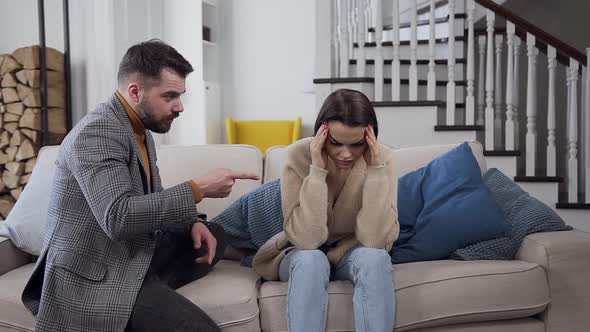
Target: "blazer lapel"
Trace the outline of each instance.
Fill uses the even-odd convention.
[[[128,115],[119,99],[116,94],[113,94],[110,101],[112,108],[115,112],[115,114],[119,119],[125,128],[125,131],[131,141],[131,145],[133,150],[133,155],[135,156],[138,163],[139,169],[142,179],[144,193],[148,194],[150,192],[148,182],[147,176],[145,172],[145,166],[135,135],[131,122]],[[150,164],[152,164],[152,154],[150,151],[148,145],[148,152],[150,160]],[[146,135],[146,145],[148,140]],[[151,172],[153,176],[153,172]]]

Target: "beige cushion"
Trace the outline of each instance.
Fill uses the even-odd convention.
[[[178,289],[178,292],[202,308],[225,332],[242,331],[260,331],[259,314],[257,300],[258,290],[260,281],[258,275],[250,268],[241,267],[238,262],[221,260],[208,275],[203,278]],[[0,276],[0,330],[32,331],[34,326],[34,317],[21,302],[21,295],[35,264],[29,264]]]
[[[264,169],[264,184],[275,179],[280,178],[287,156],[287,146],[273,146],[267,150],[265,158]]]
[[[35,265],[31,263],[13,270],[0,276],[0,331],[4,329],[8,331],[32,331],[34,327],[34,317],[26,308],[22,303],[21,296],[23,290]]]
[[[548,286],[543,268],[536,264],[519,261],[476,261],[470,262],[446,260],[442,261],[423,262],[395,265],[394,272],[396,295],[396,331],[461,323],[529,317],[544,310],[549,301]],[[261,285],[259,300],[263,331],[286,331],[286,305],[287,283],[281,282],[266,282]],[[328,310],[328,331],[348,331],[354,329],[352,297],[353,288],[350,282],[330,282],[329,290],[330,302]]]
[[[533,318],[523,318],[518,319],[495,321],[485,321],[473,323],[459,324],[443,326],[439,326],[432,328],[427,328],[412,330],[418,332],[499,332],[497,331],[506,332],[545,332],[546,330],[545,324],[540,320]]]
[[[181,294],[204,310],[224,331],[260,331],[259,314],[257,299],[260,281],[259,277],[252,269],[240,266],[238,261],[221,260],[208,275],[177,290]]]
[[[260,151],[255,147],[247,145],[195,145],[193,146],[162,146],[157,150],[158,158],[158,165],[162,182],[164,188],[201,176],[213,169],[219,167],[257,174],[261,180],[237,180],[228,198],[204,199],[198,206],[199,211],[207,213],[210,220],[233,202],[244,194],[254,189],[260,185],[262,180],[262,156]]]
[[[397,165],[398,175],[402,176],[421,167],[425,166],[432,160],[458,146],[460,144],[451,144],[447,145],[441,145],[423,146],[407,148],[394,149],[393,152]],[[469,145],[480,167],[481,173],[484,174],[487,169],[485,158],[483,155],[483,146],[478,142],[469,142]]]
[[[422,146],[407,148],[393,149],[397,164],[398,175],[402,176],[407,173],[415,170],[426,165],[435,158],[458,146],[460,144],[451,144],[447,145],[442,145]],[[286,158],[287,146],[277,146],[269,149],[266,155],[264,170],[264,183],[280,177]],[[485,158],[483,155],[483,146],[478,142],[468,142],[483,174],[487,169]]]

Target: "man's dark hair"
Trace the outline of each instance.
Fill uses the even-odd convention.
[[[159,80],[162,69],[167,68],[171,69],[184,78],[194,70],[191,64],[171,46],[160,40],[154,39],[131,46],[126,52],[119,66],[117,79],[119,84],[125,83],[132,74],[140,74],[144,80]]]

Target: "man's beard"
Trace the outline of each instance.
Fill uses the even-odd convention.
[[[154,116],[154,110],[145,99],[138,104],[137,109],[137,113],[145,128],[153,132],[163,134],[161,133],[166,133],[171,129],[172,120],[178,117],[180,113],[175,113],[170,117],[159,120]]]

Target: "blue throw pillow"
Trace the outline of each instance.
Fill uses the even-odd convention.
[[[451,258],[465,260],[513,260],[527,234],[539,232],[572,230],[572,227],[567,225],[552,209],[523,190],[499,170],[492,168],[483,176],[483,180],[493,194],[497,203],[503,211],[506,219],[512,226],[512,236],[495,239],[473,244],[454,252]]]
[[[425,167],[407,175],[408,181],[414,181],[411,186],[401,183],[402,191],[399,195],[407,195],[406,199],[419,201],[406,205],[398,205],[401,223],[412,224],[412,214],[419,210],[421,202],[422,207],[415,219],[412,236],[404,243],[397,243],[392,250],[392,263],[398,263],[442,259],[448,258],[455,250],[479,242],[507,236],[511,234],[510,224],[506,221],[492,194],[483,182],[479,166],[468,144],[464,143],[433,160]]]

